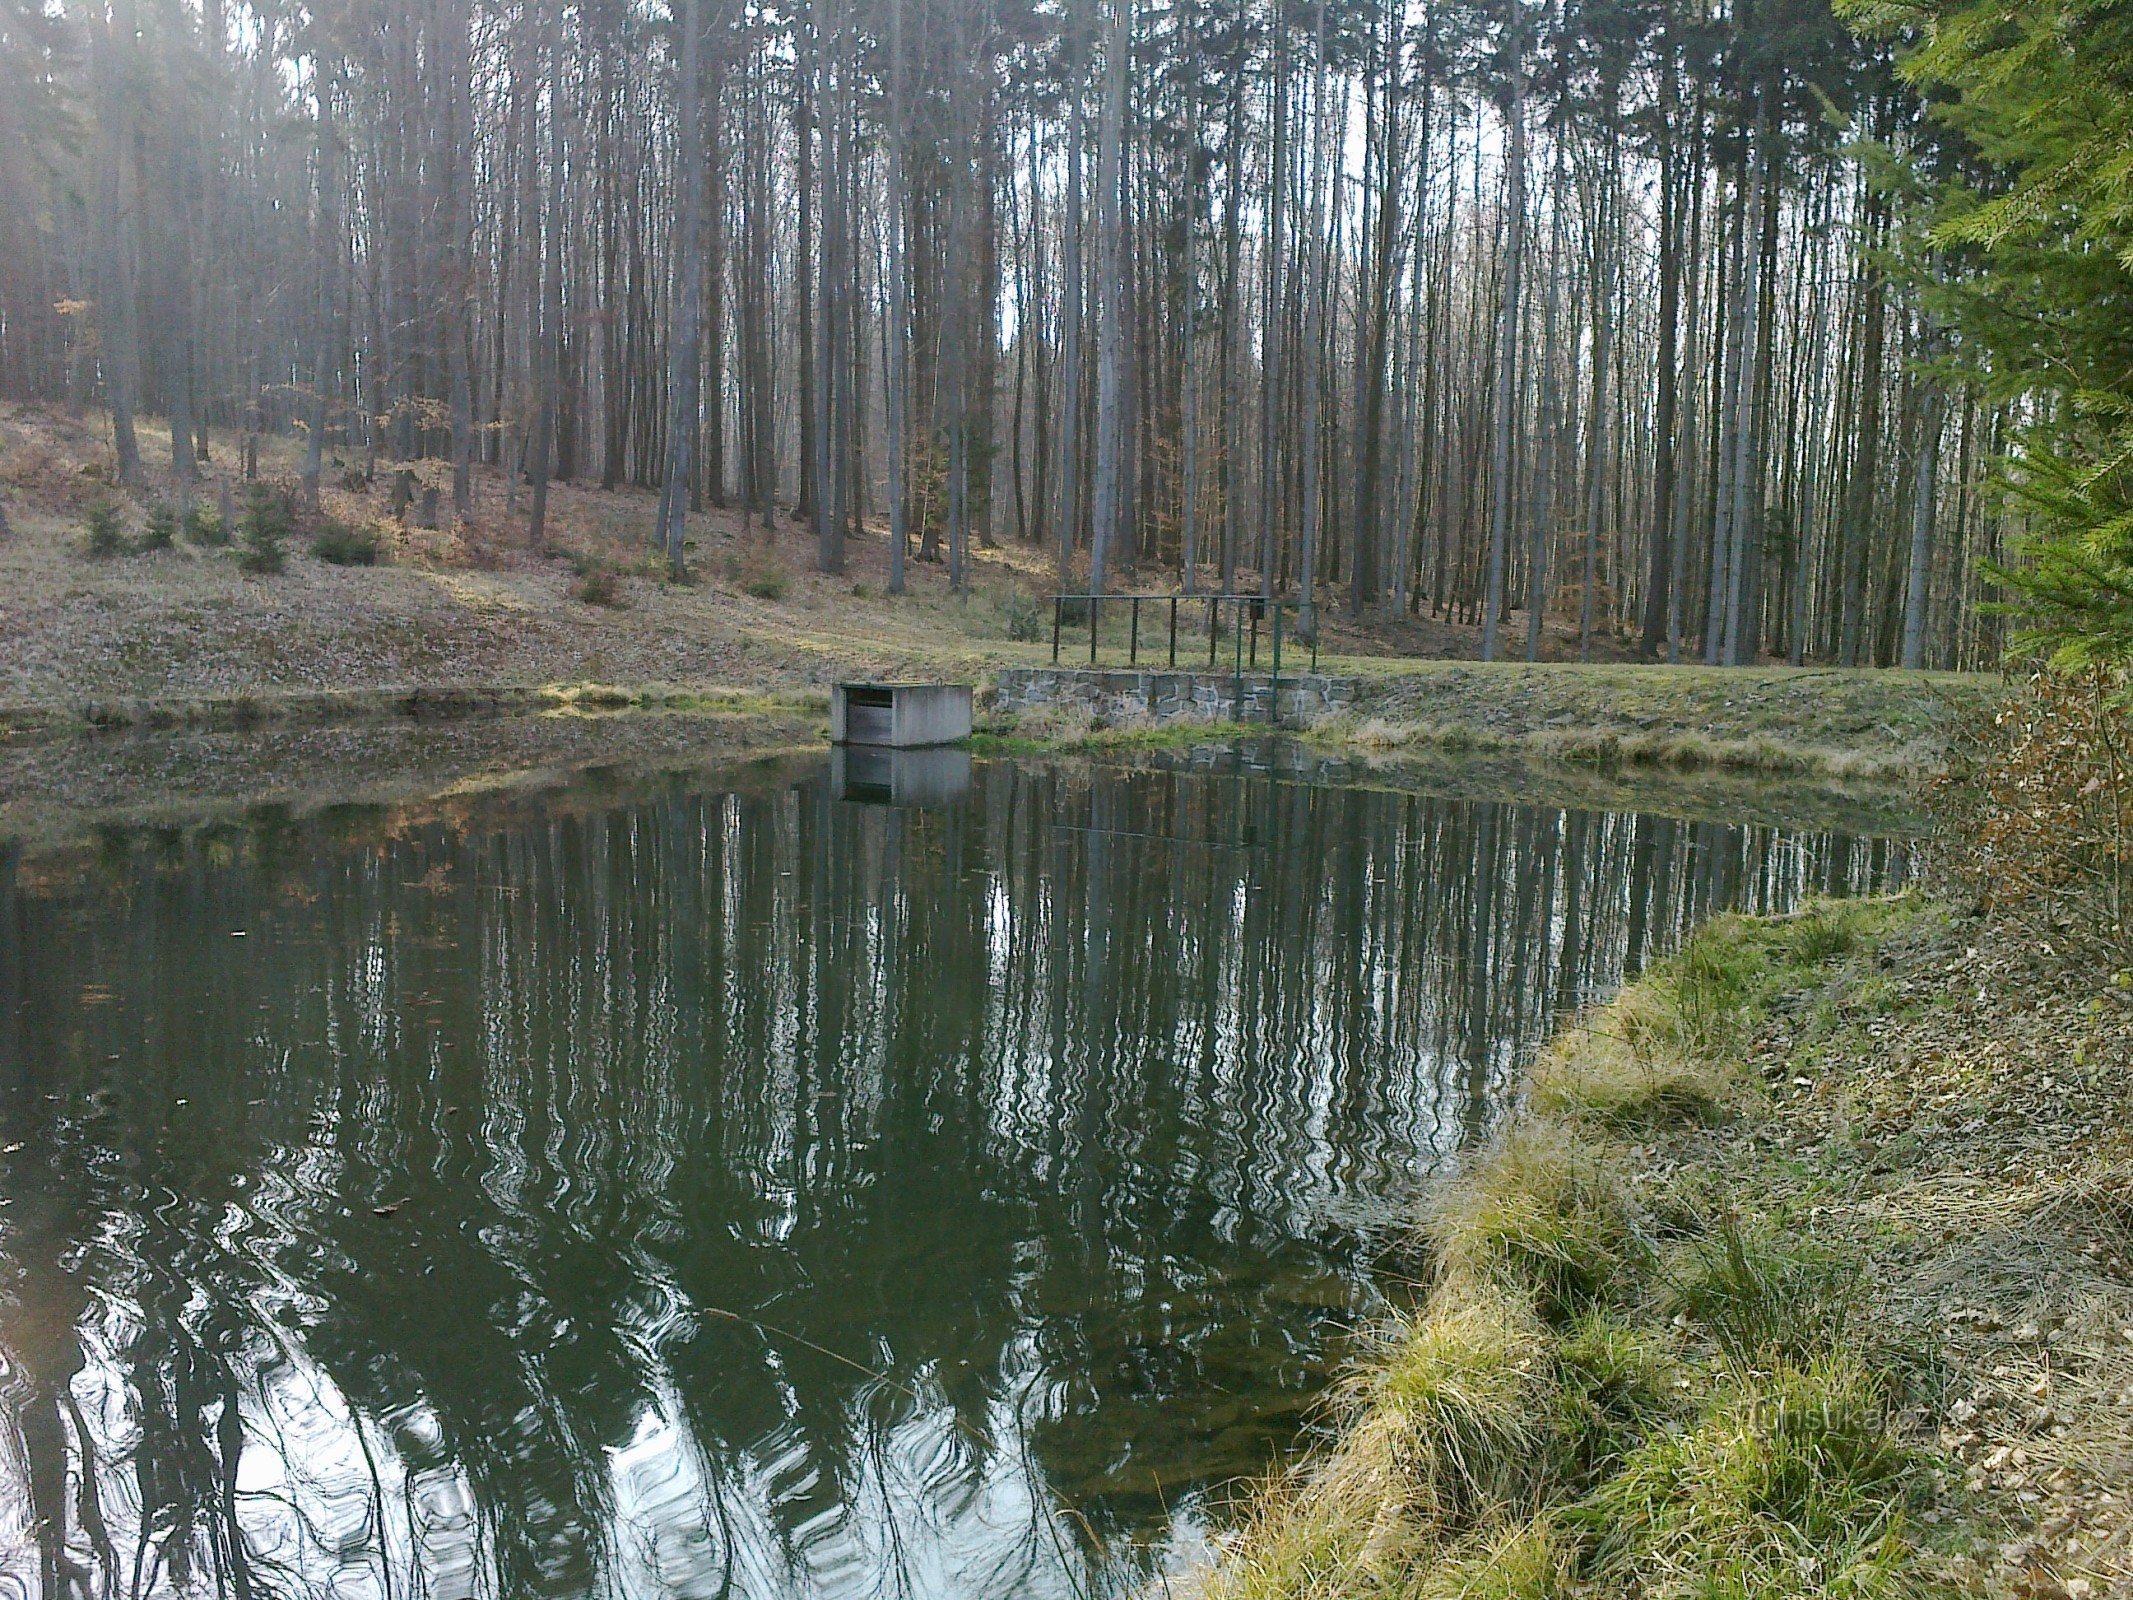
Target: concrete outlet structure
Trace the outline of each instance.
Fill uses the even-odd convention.
[[[833,686],[831,697],[831,741],[838,745],[867,745],[904,749],[953,744],[969,739],[973,728],[972,689],[966,685],[906,683],[846,683]]]
[[[1354,679],[1308,674],[1282,675],[1277,684],[1269,673],[1049,667],[1002,669],[999,674],[995,700],[1002,710],[1018,710],[1050,705],[1082,709],[1097,717],[1111,719],[1142,716],[1164,721],[1182,718],[1207,721],[1228,720],[1302,726],[1328,714],[1353,707],[1359,693]]]

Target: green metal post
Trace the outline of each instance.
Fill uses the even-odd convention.
[[[1271,685],[1269,718],[1270,726],[1279,727],[1279,682],[1281,669],[1282,627],[1283,607],[1277,602],[1273,606],[1271,664]]]

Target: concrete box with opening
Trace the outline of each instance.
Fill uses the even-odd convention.
[[[831,738],[833,743],[901,748],[915,748],[959,743],[972,733],[972,689],[967,685],[876,683],[846,683],[833,686],[831,697]]]

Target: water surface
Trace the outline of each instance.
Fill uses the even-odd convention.
[[[812,760],[729,775],[110,835],[94,853],[0,861],[0,1568],[28,1595],[1013,1597],[1112,1591],[1194,1558],[1229,1485],[1289,1449],[1361,1329],[1400,1296],[1401,1206],[1500,1116],[1520,1059],[1561,1011],[1606,991],[1714,908],[1785,909],[1806,892],[1870,889],[1902,871],[1906,846],[1834,835],[1302,784],[1263,771],[1149,772],[982,762],[960,799],[919,783],[927,810],[850,803]]]

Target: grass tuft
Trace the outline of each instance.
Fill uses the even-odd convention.
[[[1578,1517],[1599,1540],[1593,1567],[1607,1580],[1644,1595],[1782,1600],[1798,1597],[1916,1594],[1911,1556],[1899,1538],[1913,1464],[1891,1435],[1886,1399],[1870,1375],[1851,1358],[1833,1354],[1737,1382],[1718,1393],[1692,1427],[1654,1438],[1579,1508]]]
[[[1763,964],[1760,946],[1743,936],[1744,928],[1739,918],[1723,917],[1714,920],[1686,945],[1670,966],[1667,977],[1682,1044],[1707,1056],[1716,1056],[1734,1043],[1753,1019],[1748,1003]]]
[[[1545,1515],[1472,1541],[1473,1549],[1460,1551],[1427,1576],[1413,1593],[1417,1600],[1567,1600],[1581,1592],[1576,1582],[1577,1546],[1557,1521]]]
[[[1552,1325],[1565,1326],[1593,1308],[1634,1294],[1644,1275],[1647,1253],[1635,1230],[1625,1194],[1591,1149],[1561,1130],[1528,1121],[1499,1140],[1486,1159],[1452,1187],[1437,1208],[1430,1231],[1447,1277],[1531,1293],[1541,1315]]]
[[[1718,918],[1585,1028],[1564,1035],[1535,1066],[1519,1120],[1440,1195],[1429,1226],[1439,1273],[1427,1310],[1400,1326],[1349,1390],[1355,1410],[1332,1453],[1274,1490],[1217,1572],[1212,1594],[1256,1600],[1568,1600],[1920,1600],[1947,1592],[1906,1531],[1906,1509],[1927,1485],[1895,1431],[1892,1401],[1847,1341],[1860,1269],[1781,1220],[1750,1224],[1677,1180],[1629,1194],[1615,1167],[1621,1135],[1650,1139],[1752,1105],[1759,1088],[1737,1057],[1748,1028],[1809,971],[1853,953],[1896,905],[1817,905],[1782,921]]]
[[[1555,1345],[1555,1404],[1563,1467],[1568,1481],[1582,1492],[1614,1472],[1633,1451],[1669,1424],[1674,1410],[1674,1361],[1659,1339],[1618,1314],[1597,1311],[1577,1320]]]
[[[1555,1439],[1548,1380],[1547,1335],[1529,1302],[1517,1294],[1484,1289],[1439,1296],[1429,1311],[1390,1340],[1362,1392],[1369,1403],[1363,1435],[1395,1470],[1397,1503],[1406,1517],[1438,1534],[1460,1534],[1511,1512],[1535,1506]]]
[[[1816,966],[1849,954],[1857,947],[1859,935],[1855,920],[1840,907],[1825,902],[1812,905],[1788,922],[1781,937],[1781,948],[1791,963],[1800,966]]]
[[[1624,1133],[1712,1123],[1722,1120],[1739,1089],[1734,1076],[1716,1063],[1684,1053],[1673,1045],[1678,1032],[1670,1013],[1662,1016],[1639,1010],[1607,1018],[1613,1037],[1601,1033],[1579,1040],[1579,1048],[1553,1050],[1537,1062],[1530,1076],[1527,1109],[1537,1115],[1594,1124],[1611,1131]]]
[[[1705,1328],[1736,1368],[1744,1369],[1774,1361],[1808,1361],[1839,1347],[1857,1291],[1856,1271],[1850,1264],[1770,1225],[1750,1229],[1729,1211],[1715,1218],[1703,1236],[1687,1249],[1685,1265],[1670,1275],[1665,1296],[1669,1309]]]

